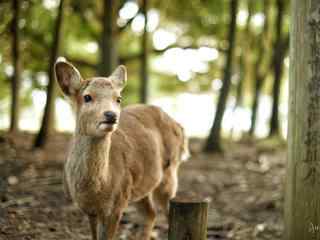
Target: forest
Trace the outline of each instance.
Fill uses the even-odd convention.
[[[320,4],[314,0],[190,0],[186,1],[168,0],[2,0],[0,8],[0,239],[91,239],[88,221],[81,212],[63,193],[63,171],[78,119],[70,100],[60,89],[55,68],[57,59],[71,63],[81,74],[84,79],[96,76],[109,77],[120,64],[126,67],[127,83],[123,90],[121,108],[135,104],[148,104],[158,106],[181,125],[189,139],[190,159],[179,168],[178,196],[182,194],[210,199],[205,239],[270,239],[303,240],[320,239],[320,198],[317,193],[320,155],[320,127],[320,74],[319,70]],[[121,219],[117,239],[140,239],[132,233],[139,228],[133,207],[129,206]],[[167,239],[168,227],[165,217],[161,215],[155,224],[151,239]]]

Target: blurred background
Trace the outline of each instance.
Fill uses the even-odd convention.
[[[123,94],[123,106],[138,103],[147,103],[159,106],[184,126],[190,139],[191,160],[181,166],[179,174],[179,191],[211,199],[208,227],[208,240],[238,239],[281,240],[283,230],[283,182],[285,173],[288,91],[290,0],[50,0],[0,0],[0,239],[56,239],[69,240],[90,239],[88,222],[74,205],[65,199],[61,184],[61,175],[75,121],[69,101],[64,97],[55,80],[53,66],[58,56],[63,56],[80,70],[83,77],[108,76],[120,63],[128,68],[128,83]],[[136,229],[135,220],[130,221],[131,214],[126,213],[121,225],[123,232],[119,239],[130,239],[132,230]],[[165,222],[160,220],[154,232],[154,239],[167,239]],[[128,213],[135,211],[129,208]]]
[[[77,67],[84,77],[101,75],[106,77],[119,63],[128,67],[128,84],[124,94],[124,105],[136,103],[148,103],[160,106],[184,126],[189,136],[205,138],[209,136],[221,136],[236,140],[246,136],[262,138],[272,135],[286,137],[287,113],[287,100],[289,28],[289,1],[271,0],[262,1],[244,0],[194,0],[190,1],[162,0],[83,1],[63,0],[13,0],[0,2],[0,34],[1,38],[0,59],[0,128],[15,131],[19,129],[35,132],[41,131],[43,139],[52,131],[72,131],[74,127],[74,116],[68,103],[57,88],[52,71],[52,65],[58,56],[63,56]]]

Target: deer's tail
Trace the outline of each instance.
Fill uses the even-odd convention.
[[[185,133],[185,131],[182,127],[183,137],[183,141],[182,150],[181,157],[181,161],[187,161],[189,159],[191,155],[189,149],[189,142],[187,137]]]

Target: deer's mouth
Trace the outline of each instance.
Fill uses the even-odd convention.
[[[100,130],[106,131],[110,131],[114,130],[117,124],[117,122],[104,121],[100,121],[102,122],[99,122],[98,127]]]

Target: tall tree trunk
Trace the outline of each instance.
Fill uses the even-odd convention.
[[[102,34],[100,45],[100,63],[98,67],[98,73],[102,76],[109,76],[118,64],[117,37],[117,32],[118,30],[116,22],[117,18],[118,2],[117,0],[103,0],[103,6],[104,10],[102,20],[103,29]]]
[[[251,26],[251,22],[253,10],[254,0],[247,0],[247,4],[248,14],[244,31],[240,34],[239,32],[240,37],[237,38],[242,42],[238,43],[242,46],[241,53],[241,54],[239,58],[239,79],[236,86],[236,98],[235,103],[233,107],[233,113],[235,113],[238,107],[240,107],[243,103],[243,90],[245,83],[245,81],[249,80],[251,68],[250,67],[251,58],[250,49],[252,42],[252,38],[248,39],[248,36],[250,36]],[[234,129],[236,128],[236,124],[234,124],[231,129],[229,134],[231,138],[233,137]]]
[[[234,112],[238,107],[242,106],[243,102],[243,92],[245,76],[246,67],[243,65],[245,65],[244,61],[245,61],[243,56],[240,56],[239,61],[239,79],[236,86],[236,95],[235,104],[233,110]]]
[[[243,50],[241,51],[241,55],[239,59],[240,73],[240,78],[237,85],[236,94],[236,101],[234,110],[243,103],[243,92],[244,82],[249,74],[250,72],[249,66],[250,64],[250,56],[248,52],[251,46],[251,42],[250,38],[248,41],[248,37],[250,34],[251,28],[250,24],[251,24],[252,15],[253,11],[254,0],[247,0],[247,4],[248,14],[244,31],[242,34],[241,39],[241,45],[243,46]]]
[[[284,13],[284,9],[285,5],[284,0],[277,0],[276,3],[277,7],[276,30],[276,36],[274,48],[274,57],[273,62],[274,78],[272,94],[272,100],[273,98],[272,107],[272,112],[270,122],[270,129],[269,136],[280,135],[279,118],[279,102],[281,87],[281,81],[283,73],[283,61],[285,53],[284,52],[284,42],[282,30]]]
[[[217,152],[222,151],[221,142],[221,127],[224,114],[226,106],[231,83],[231,79],[233,67],[233,59],[235,46],[236,34],[236,22],[238,6],[238,0],[230,0],[230,21],[228,39],[229,47],[226,55],[226,59],[223,80],[223,85],[221,89],[219,97],[216,111],[213,125],[210,131],[204,151],[208,152]]]
[[[10,124],[10,132],[14,132],[18,131],[19,125],[18,127],[20,108],[19,98],[21,77],[20,50],[20,36],[18,22],[19,24],[20,12],[20,7],[19,0],[12,0],[12,6],[13,16],[11,28],[12,34],[12,59],[14,71],[11,81],[11,93],[12,97],[11,102],[11,110],[10,117],[11,115]]]
[[[148,35],[147,28],[148,18],[147,14],[148,10],[148,0],[142,0],[142,12],[145,18],[144,30],[141,41],[141,48],[142,52],[141,57],[141,76],[140,97],[140,102],[143,103],[147,103],[148,99],[149,82],[148,69]]]
[[[319,166],[320,160],[320,100],[319,96],[320,90],[320,61],[319,57],[320,47],[320,32],[319,28],[320,20],[320,1],[316,0],[292,0],[292,6],[291,20],[290,75],[289,88],[289,115],[288,138],[288,155],[286,181],[285,203],[284,207],[285,211],[285,223],[284,240],[315,240],[320,239],[320,233],[319,229],[320,223],[320,195],[318,190],[320,187],[320,170]]]
[[[249,136],[253,136],[255,131],[257,119],[257,115],[258,111],[261,92],[265,79],[269,70],[269,58],[267,54],[267,50],[269,46],[269,39],[268,35],[269,31],[269,18],[270,0],[264,0],[264,13],[265,19],[262,33],[260,35],[258,41],[258,51],[256,60],[254,66],[254,79],[255,79],[253,100],[251,110],[251,125],[249,131]],[[267,66],[263,66],[265,61]]]
[[[249,131],[249,135],[252,136],[253,136],[255,131],[257,119],[258,109],[260,100],[261,90],[264,82],[265,76],[263,76],[259,73],[256,73],[255,76],[255,81],[254,94],[252,106],[251,111],[251,123]]]
[[[34,147],[36,148],[43,147],[46,143],[48,136],[53,130],[54,121],[55,105],[55,96],[56,82],[54,74],[54,65],[59,53],[60,41],[62,29],[63,17],[64,0],[60,0],[57,17],[53,34],[53,39],[50,58],[49,63],[48,72],[49,80],[47,90],[47,96],[46,103],[43,116],[40,130],[35,140]]]

